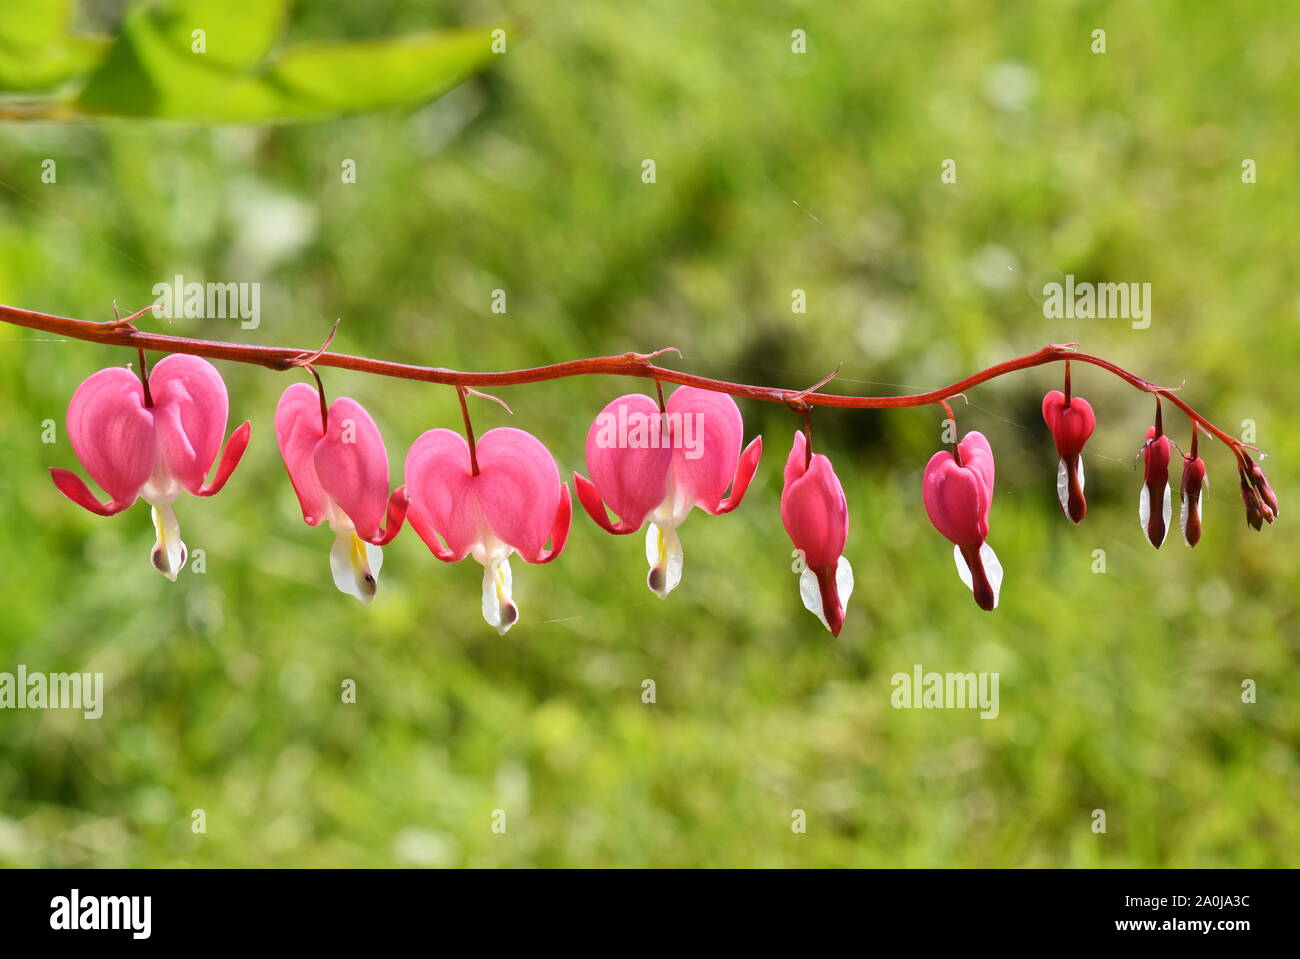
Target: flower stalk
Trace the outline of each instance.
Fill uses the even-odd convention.
[[[857,409],[900,409],[927,406],[1004,375],[1056,362],[1086,363],[1107,371],[1140,391],[1163,398],[1235,453],[1252,448],[1217,427],[1169,389],[1157,385],[1101,357],[1079,352],[1072,345],[1050,344],[1034,352],[1003,361],[946,386],[924,393],[890,396],[851,396],[812,391],[799,391],[718,380],[661,367],[652,361],[665,350],[650,354],[635,353],[580,359],[537,367],[497,372],[472,372],[408,364],[323,351],[312,356],[313,365],[438,384],[469,387],[520,385],[579,376],[602,375],[630,376],[710,390],[758,401],[789,405],[792,396],[811,406]],[[88,342],[246,363],[282,372],[300,365],[303,349],[235,343],[150,333],[137,330],[126,317],[121,321],[97,322],[66,318],[0,304],[0,322]]]

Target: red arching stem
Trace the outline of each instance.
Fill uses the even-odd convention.
[[[192,355],[258,365],[281,371],[292,368],[308,354],[313,365],[460,387],[518,385],[584,375],[624,375],[701,388],[764,402],[858,409],[890,409],[913,408],[936,403],[1003,375],[1051,363],[1069,361],[1091,364],[1111,373],[1138,390],[1164,398],[1240,457],[1243,443],[1219,429],[1171,391],[1150,382],[1102,358],[1079,352],[1068,346],[1051,344],[1029,354],[1004,361],[942,388],[923,393],[897,396],[847,396],[751,385],[713,379],[662,368],[652,362],[652,354],[631,353],[577,360],[520,370],[478,373],[398,363],[335,353],[233,343],[138,332],[127,321],[99,323],[56,316],[0,305],[0,321],[93,343]]]

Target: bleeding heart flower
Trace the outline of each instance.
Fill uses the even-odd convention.
[[[322,400],[318,391],[303,382],[288,386],[277,405],[275,421],[278,444],[307,525],[316,526],[325,520],[336,535],[329,557],[334,581],[339,590],[368,604],[374,597],[382,559],[382,546],[391,541],[401,529],[408,507],[404,487],[398,487],[389,498],[389,467],[386,449],[377,426],[362,405],[347,397],[338,397],[328,409],[328,431],[322,425]],[[386,529],[379,528],[386,518]]]
[[[154,566],[173,582],[189,557],[172,506],[183,492],[205,497],[220,492],[247,447],[252,426],[246,421],[231,434],[212,482],[204,481],[221,447],[228,415],[227,391],[218,371],[209,362],[189,355],[168,355],[148,374],[148,396],[136,375],[124,367],[112,367],[90,375],[75,391],[68,406],[67,431],[74,453],[92,479],[109,494],[109,501],[102,504],[76,474],[56,467],[50,470],[56,487],[73,502],[100,516],[120,513],[142,498],[151,504],[157,537],[151,558]]]
[[[607,405],[592,424],[586,442],[586,459],[592,480],[574,473],[575,489],[584,508],[596,523],[612,534],[628,534],[639,530],[649,515],[646,542],[649,588],[663,599],[680,583],[684,557],[677,531],[694,506],[716,516],[738,508],[757,467],[762,451],[761,437],[756,437],[742,453],[743,423],[738,407],[729,395],[683,385],[672,393],[662,414],[654,399],[642,394],[626,394]],[[620,518],[616,524],[608,520],[606,505]]]
[[[931,458],[924,471],[923,500],[928,515],[934,527],[954,544],[954,557],[960,577],[982,609],[993,610],[998,604],[1003,573],[1000,561],[986,541],[989,530],[989,514],[994,487],[995,469],[993,455],[987,440],[980,432],[973,431],[966,434],[957,446],[956,454],[946,450],[939,451]]]
[[[1171,456],[1171,443],[1163,432],[1157,415],[1157,425],[1148,428],[1146,442],[1143,449],[1144,465],[1144,482],[1140,493],[1139,514],[1141,526],[1149,542],[1158,550],[1166,537],[1171,516],[1171,502],[1169,486],[1169,468]]]
[[[822,454],[808,455],[807,440],[803,432],[797,431],[785,466],[781,508],[783,523],[802,562],[800,573],[800,594],[806,608],[815,614],[834,635],[838,636],[843,626],[845,610],[854,586],[852,567],[842,554],[847,539],[849,520],[844,492],[828,458]]]
[[[1095,416],[1089,402],[1077,396],[1066,397],[1061,391],[1052,390],[1045,395],[1042,405],[1042,415],[1053,436],[1060,459],[1057,482],[1058,499],[1064,512],[1076,525],[1082,522],[1086,513],[1086,501],[1084,495],[1085,480],[1081,453],[1085,444],[1095,430]]]
[[[1184,463],[1180,487],[1180,522],[1184,540],[1189,547],[1195,547],[1200,540],[1202,529],[1202,492],[1209,487],[1205,464],[1197,452],[1199,434],[1194,431],[1191,452],[1183,456]]]
[[[503,635],[519,618],[512,600],[512,574],[507,557],[516,552],[528,563],[541,564],[554,560],[564,549],[572,518],[569,489],[561,482],[555,461],[544,445],[531,434],[511,427],[488,430],[476,443],[473,456],[463,436],[448,429],[433,429],[419,436],[407,454],[404,470],[410,504],[408,517],[413,528],[439,560],[455,563],[470,554],[485,567],[481,603],[485,620]]]

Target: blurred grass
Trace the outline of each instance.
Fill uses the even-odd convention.
[[[1245,528],[1227,451],[1210,449],[1204,542],[1150,551],[1137,530],[1134,460],[1151,403],[1096,370],[1075,373],[1100,418],[1088,461],[1090,516],[1077,530],[1056,509],[1054,454],[1036,408],[1060,371],[1037,370],[973,390],[958,422],[989,434],[1000,463],[991,539],[1008,571],[999,611],[976,610],[919,503],[920,470],[940,440],[937,410],[817,414],[816,443],[833,456],[853,513],[848,553],[858,579],[843,635],[833,640],[801,606],[777,509],[779,473],[796,422],[785,409],[742,403],[748,434],[763,432],[768,451],[746,505],[725,519],[694,515],[683,528],[686,578],[667,604],[645,590],[641,537],[609,538],[580,514],[560,562],[515,570],[522,620],[503,640],[480,621],[477,565],[442,566],[409,532],[388,549],[377,602],[365,609],[330,586],[326,534],[303,526],[273,441],[271,409],[291,375],[224,365],[234,421],[254,420],[253,447],[223,494],[177,505],[188,545],[206,550],[208,571],[168,583],[150,569],[147,510],[104,521],[74,508],[51,489],[45,467],[74,464],[61,428],[68,395],[91,370],[129,360],[121,351],[0,330],[0,545],[6,589],[0,668],[104,671],[108,688],[102,720],[57,711],[0,713],[0,864],[254,865],[537,864],[1296,866],[1299,862],[1297,539],[1290,510],[1260,537]],[[393,1],[357,6],[299,3],[290,36],[368,36],[524,14],[531,25],[489,73],[429,107],[300,128],[200,128],[125,124],[0,126],[0,302],[91,319],[151,302],[151,285],[171,277],[262,282],[262,324],[177,319],[171,333],[312,347],[341,316],[338,350],[465,369],[505,368],[675,344],[691,372],[774,385],[806,386],[842,362],[841,391],[883,393],[932,387],[1044,343],[1072,341],[1170,386],[1231,433],[1252,419],[1284,508],[1295,502],[1300,290],[1293,235],[1300,190],[1296,23],[1282,6],[1099,3],[863,5],[417,3]],[[579,467],[589,420],[609,398],[644,385],[592,378],[501,390],[516,416],[487,403],[474,410],[479,430],[510,422],[547,441],[564,472]],[[423,429],[458,421],[451,391],[327,370],[327,389],[365,402],[384,431],[397,476],[406,445]],[[1084,279],[1153,283],[1154,324],[1140,332],[1121,320],[1045,321],[1040,289],[1067,272]],[[913,667],[1001,672],[1001,716],[890,708],[890,676]],[[807,30],[809,54],[789,53],[792,29]],[[1091,29],[1107,29],[1108,53],[1089,53]],[[792,289],[807,290],[808,315],[790,314]],[[1239,182],[1244,157],[1258,161],[1259,183]],[[939,183],[944,158],[957,160],[958,184]],[[57,159],[58,184],[40,183],[44,158]],[[1244,678],[1258,682],[1258,704],[1239,702]],[[495,288],[508,291],[508,314],[490,313]],[[46,418],[59,424],[59,444],[39,442]],[[794,808],[808,812],[806,835],[789,830]],[[358,682],[357,704],[339,703],[346,678]],[[643,679],[657,681],[657,704],[640,702]],[[656,160],[657,183],[640,182],[642,159]],[[342,160],[356,160],[357,183],[340,183]],[[491,832],[492,810],[506,809],[508,833]],[[191,810],[206,811],[207,834],[191,833]],[[1107,810],[1107,835],[1089,830],[1096,808]],[[1107,574],[1092,574],[1093,549],[1106,550]]]

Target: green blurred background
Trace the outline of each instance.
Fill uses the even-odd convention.
[[[838,640],[802,608],[779,515],[780,469],[798,421],[784,408],[742,401],[747,436],[763,433],[767,452],[744,507],[723,519],[697,513],[684,525],[685,580],[666,603],[648,593],[641,536],[609,537],[579,512],[566,553],[550,567],[515,566],[521,621],[502,639],[480,619],[478,564],[441,565],[409,530],[387,549],[378,600],[367,609],[332,588],[326,532],[304,526],[273,440],[273,404],[296,375],[222,363],[234,422],[253,420],[253,445],[222,495],[176,505],[189,548],[206,550],[207,569],[168,583],[151,568],[148,509],[100,520],[57,495],[46,467],[76,465],[62,429],[69,394],[93,370],[133,359],[125,351],[0,329],[1,669],[103,671],[107,688],[101,720],[61,711],[0,711],[0,863],[7,865],[179,865],[1294,866],[1300,863],[1296,490],[1300,280],[1293,237],[1300,194],[1300,30],[1287,4],[1072,3],[538,3],[374,1],[296,4],[287,39],[359,38],[525,17],[484,73],[435,102],[306,125],[213,127],[132,120],[0,124],[0,302],[89,320],[144,306],[169,278],[262,283],[261,327],[244,331],[235,320],[149,321],[152,330],[243,342],[315,347],[340,316],[339,351],[480,371],[676,345],[683,371],[802,388],[843,363],[835,391],[886,394],[932,388],[1049,342],[1074,341],[1180,394],[1231,434],[1253,420],[1284,515],[1260,536],[1246,528],[1230,455],[1203,443],[1211,481],[1201,546],[1188,551],[1175,532],[1157,554],[1138,531],[1135,459],[1153,403],[1099,370],[1076,368],[1075,389],[1094,403],[1100,422],[1087,456],[1089,518],[1074,529],[1055,503],[1055,453],[1037,408],[1060,368],[1034,370],[971,390],[957,422],[990,436],[1000,469],[990,538],[1007,571],[999,610],[979,612],[920,506],[920,471],[939,443],[939,410],[816,413],[815,436],[846,487],[857,586]],[[582,468],[585,431],[604,402],[646,384],[595,377],[498,390],[516,413],[479,402],[477,429],[509,424],[537,433],[567,472]],[[397,478],[406,446],[424,429],[459,423],[451,389],[324,370],[327,391],[365,402],[384,432]],[[1000,672],[1001,714],[891,708],[891,675],[924,669]],[[1069,272],[1081,280],[1152,283],[1153,321],[1043,319],[1041,287]],[[78,14],[111,33],[124,4],[99,2]],[[507,290],[508,313],[491,313],[492,290]],[[791,313],[792,289],[806,290],[808,313]],[[41,183],[43,159],[57,160],[57,184]],[[44,420],[60,424],[57,444],[41,443]],[[1165,421],[1184,446],[1189,430],[1176,414]],[[1258,163],[1258,183],[1241,182],[1244,158]],[[794,29],[807,31],[807,54],[791,53]],[[1241,702],[1244,679],[1258,683],[1258,703]],[[357,703],[339,701],[345,679],[357,681]],[[343,160],[356,160],[357,183],[341,183]],[[807,812],[807,833],[791,832],[793,809]],[[656,680],[657,703],[640,701],[644,679]],[[1107,31],[1107,53],[1090,52],[1096,28]]]

